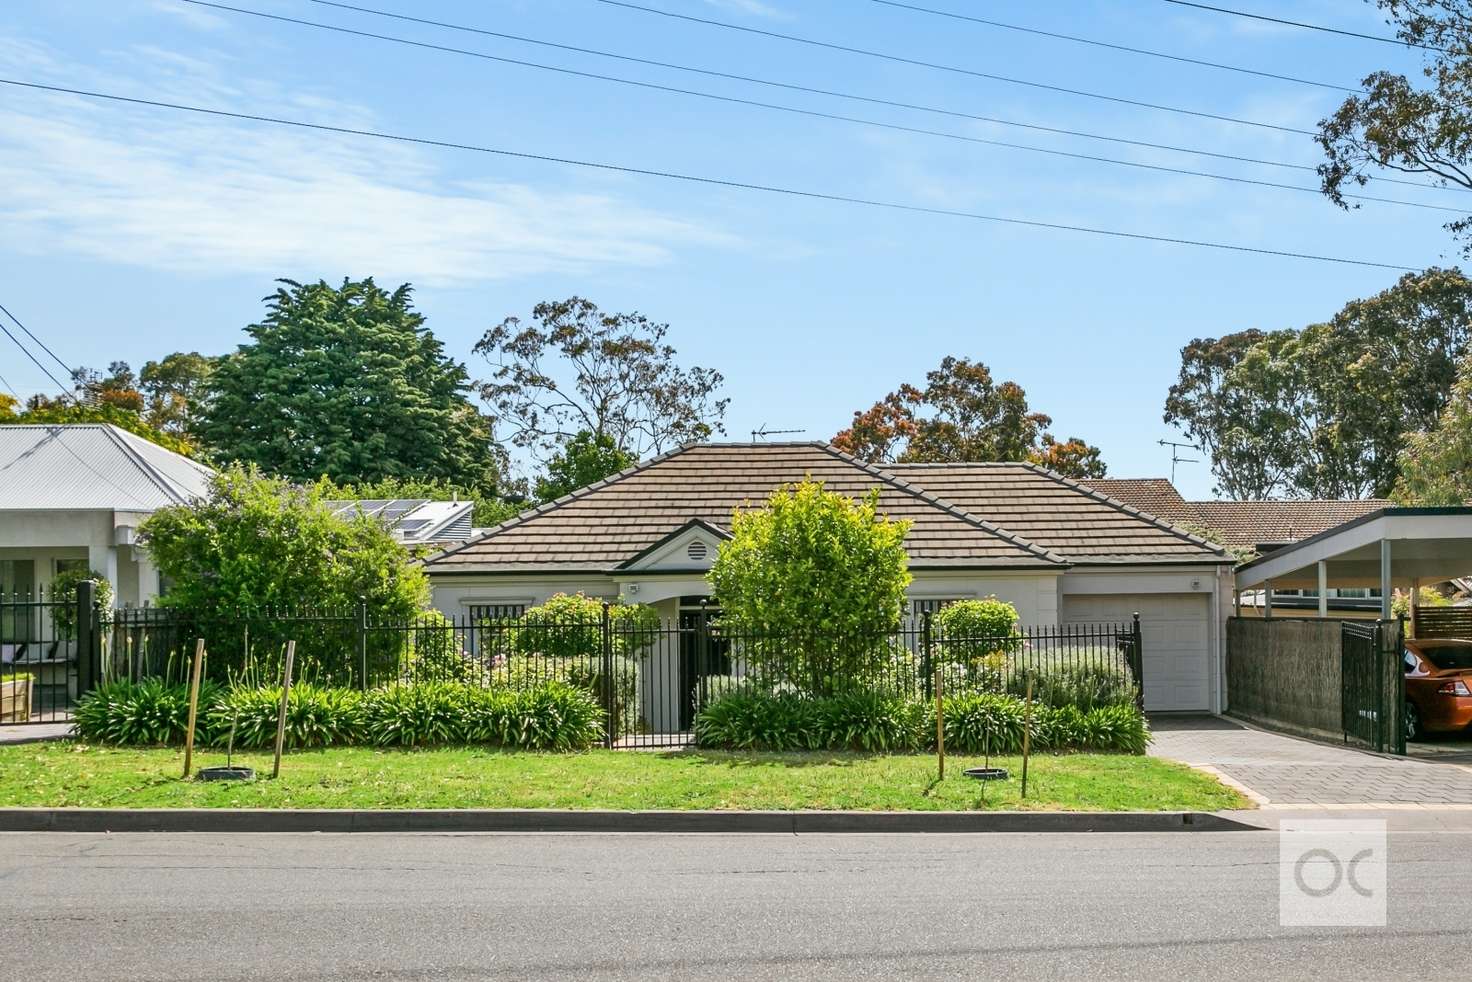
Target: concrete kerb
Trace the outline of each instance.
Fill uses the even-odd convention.
[[[57,808],[0,808],[0,831],[267,833],[336,832],[443,832],[720,833],[1017,833],[1257,831],[1261,828],[1221,814],[1197,812],[886,812],[421,810],[109,809]]]

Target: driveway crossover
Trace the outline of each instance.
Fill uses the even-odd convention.
[[[1158,717],[1151,720],[1154,739],[1149,754],[1213,770],[1273,805],[1386,804],[1425,805],[1472,805],[1472,768],[1453,762],[1384,756],[1254,729],[1224,717]]]

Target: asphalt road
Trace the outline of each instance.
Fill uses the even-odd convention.
[[[713,979],[1129,978],[1309,978],[1462,977],[1472,955],[1472,834],[1392,833],[1388,928],[1288,929],[1277,926],[1277,838],[1273,832],[1226,833],[924,836],[510,835],[0,835],[0,977],[21,980],[246,980]]]

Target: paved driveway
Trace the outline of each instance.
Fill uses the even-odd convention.
[[[1472,768],[1456,763],[1436,760],[1387,757],[1258,730],[1222,717],[1160,717],[1150,720],[1155,738],[1149,754],[1211,769],[1253,793],[1261,802],[1276,805],[1388,804],[1441,806],[1472,805]]]

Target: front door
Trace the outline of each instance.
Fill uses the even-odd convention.
[[[711,624],[719,616],[719,608],[710,605],[700,606],[700,597],[687,597],[681,599],[680,620],[680,730],[687,731],[693,727],[695,715],[704,701],[704,679],[709,676],[730,674],[729,642],[713,635]]]

